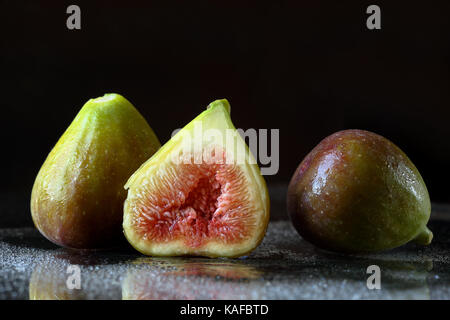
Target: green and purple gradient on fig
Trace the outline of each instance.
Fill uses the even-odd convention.
[[[354,253],[374,252],[394,248],[413,240],[417,243],[427,245],[432,241],[432,233],[426,226],[430,216],[431,206],[427,188],[418,170],[406,155],[395,145],[384,137],[371,132],[360,130],[344,130],[331,135],[323,140],[309,153],[296,170],[289,185],[287,200],[289,215],[296,229],[303,238],[321,248],[337,252]]]
[[[91,99],[83,106],[71,124],[58,141],[47,157],[36,178],[32,189],[31,204],[32,219],[38,230],[49,240],[61,246],[80,249],[94,249],[112,247],[123,241],[122,224],[123,203],[127,195],[123,187],[127,179],[139,166],[159,149],[160,142],[146,121],[130,102],[119,94],[107,94],[102,97]]]

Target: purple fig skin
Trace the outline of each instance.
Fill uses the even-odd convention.
[[[304,239],[323,249],[346,253],[362,253],[373,252],[395,248],[412,240],[425,245],[431,243],[432,233],[426,226],[430,216],[431,209],[430,200],[426,186],[418,170],[405,154],[394,144],[382,136],[363,130],[344,130],[333,134],[320,142],[303,160],[294,174],[288,188],[287,204],[289,215],[295,228]]]

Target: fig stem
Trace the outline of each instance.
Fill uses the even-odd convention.
[[[417,236],[413,241],[418,244],[423,245],[429,245],[431,242],[433,238],[433,233],[425,226],[423,229]]]
[[[226,109],[229,114],[231,113],[231,108],[229,103],[227,99],[219,99],[214,101],[207,106],[207,110],[208,109],[214,108],[218,106],[222,106]]]

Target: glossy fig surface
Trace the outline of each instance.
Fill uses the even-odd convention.
[[[48,155],[35,180],[31,198],[31,207],[32,217],[35,225],[43,235],[56,244],[66,247],[86,249],[109,247],[123,239],[122,227],[123,203],[127,195],[123,186],[131,174],[161,146],[158,139],[146,121],[128,100],[117,94],[107,94],[102,97],[89,100],[83,107]]]
[[[433,235],[426,225],[430,216],[431,206],[427,188],[418,170],[406,155],[394,144],[380,135],[362,130],[345,130],[333,134],[322,141],[305,157],[294,174],[288,188],[287,202],[289,215],[296,229],[303,238],[321,248],[333,251],[352,253],[382,251],[400,246],[412,240],[422,244],[430,244]]]

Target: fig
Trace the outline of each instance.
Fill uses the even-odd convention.
[[[111,247],[123,241],[122,227],[123,205],[126,195],[123,186],[132,173],[161,146],[158,139],[146,121],[129,101],[119,94],[107,94],[102,97],[89,100],[83,107],[48,155],[37,176],[32,190],[31,203],[32,218],[37,229],[47,238],[58,245],[71,248],[88,249]]]
[[[124,187],[129,191],[124,207],[124,219],[123,226],[125,235],[132,246],[142,253],[154,256],[169,256],[190,255],[212,257],[236,257],[251,252],[263,239],[269,219],[269,200],[267,188],[258,166],[247,146],[231,122],[230,113],[230,105],[226,99],[213,101],[204,111],[175,135],[131,176]]]
[[[288,213],[297,231],[304,239],[321,248],[332,251],[348,253],[360,253],[382,251],[400,246],[412,240],[425,246],[431,242],[432,233],[426,226],[430,216],[431,207],[429,195],[425,184],[418,170],[406,155],[393,143],[380,135],[362,130],[345,130],[333,134],[319,143],[302,161],[290,181],[287,198]]]

